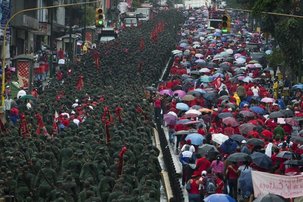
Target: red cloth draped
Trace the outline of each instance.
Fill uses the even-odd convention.
[[[121,113],[123,109],[124,108],[122,108],[119,106],[117,106],[115,110],[116,117],[117,117],[120,123],[122,123],[122,120]]]
[[[20,119],[20,124],[19,133],[21,134],[23,138],[27,138],[31,136],[30,135],[27,123],[26,118],[24,114],[21,114]]]
[[[119,153],[119,158],[118,169],[117,173],[118,171],[118,175],[121,175],[122,174],[123,166],[124,160],[123,162],[123,157],[126,151],[127,151],[127,147],[125,146],[123,146]]]
[[[111,140],[109,129],[111,123],[108,119],[105,124],[106,138],[106,144],[109,144]]]
[[[77,91],[81,91],[83,89],[84,85],[84,78],[81,74],[81,76],[79,76],[79,78],[77,82],[76,87]]]

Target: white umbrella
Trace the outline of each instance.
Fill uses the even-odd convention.
[[[212,141],[216,143],[221,145],[223,143],[227,140],[229,139],[229,137],[221,133],[214,133],[216,134],[212,134]]]
[[[204,56],[200,53],[196,53],[198,54],[195,54],[195,57],[200,58]]]
[[[65,112],[60,114],[63,116],[67,116],[68,120],[70,117],[71,116],[67,113]]]
[[[232,53],[233,55],[233,50],[231,49],[227,49],[225,52],[231,55]]]
[[[75,123],[78,127],[80,122],[79,119],[73,119],[73,123]]]
[[[246,61],[246,59],[242,57],[238,57],[240,58],[237,58],[235,62],[238,64],[244,64]]]
[[[174,55],[181,53],[184,53],[180,50],[173,50],[172,53]]]
[[[65,60],[63,59],[59,59],[58,62],[58,64],[62,64],[61,65],[65,64]]]
[[[26,95],[26,91],[22,90],[21,90],[17,93],[17,97],[18,99],[21,98],[21,97]]]
[[[186,115],[192,114],[195,115],[199,115],[198,116],[202,114],[200,111],[193,109],[191,109],[185,112]]]
[[[207,68],[203,68],[199,70],[199,72],[204,73],[209,73],[211,70]]]
[[[172,111],[171,111],[166,114],[168,114],[172,115],[176,117],[178,117],[176,113]]]
[[[258,63],[254,64],[256,68],[262,68],[262,65]]]

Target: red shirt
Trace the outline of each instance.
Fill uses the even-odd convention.
[[[196,161],[196,169],[193,173],[193,175],[201,175],[201,174],[203,170],[208,170],[206,169],[210,168],[211,163],[204,157],[200,158]]]
[[[237,179],[238,177],[238,172],[237,174],[238,166],[234,165],[231,165],[227,167],[228,172],[227,177],[229,179]]]
[[[154,103],[155,108],[161,108],[161,99],[156,99]]]

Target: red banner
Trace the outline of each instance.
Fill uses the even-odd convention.
[[[17,72],[18,80],[20,88],[27,88],[29,87],[29,83],[30,67],[30,61],[20,60],[19,62],[18,60],[16,67],[17,65]]]

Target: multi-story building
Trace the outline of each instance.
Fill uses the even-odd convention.
[[[37,10],[24,12],[19,14],[12,20],[11,27],[11,39],[10,43],[11,51],[12,56],[28,52],[34,52],[38,50],[41,50],[42,46],[50,46],[51,40],[54,44],[54,39],[62,33],[64,33],[65,23],[65,10],[64,6],[59,8]],[[15,13],[25,9],[55,5],[64,3],[64,1],[62,0],[11,0],[11,13]]]

